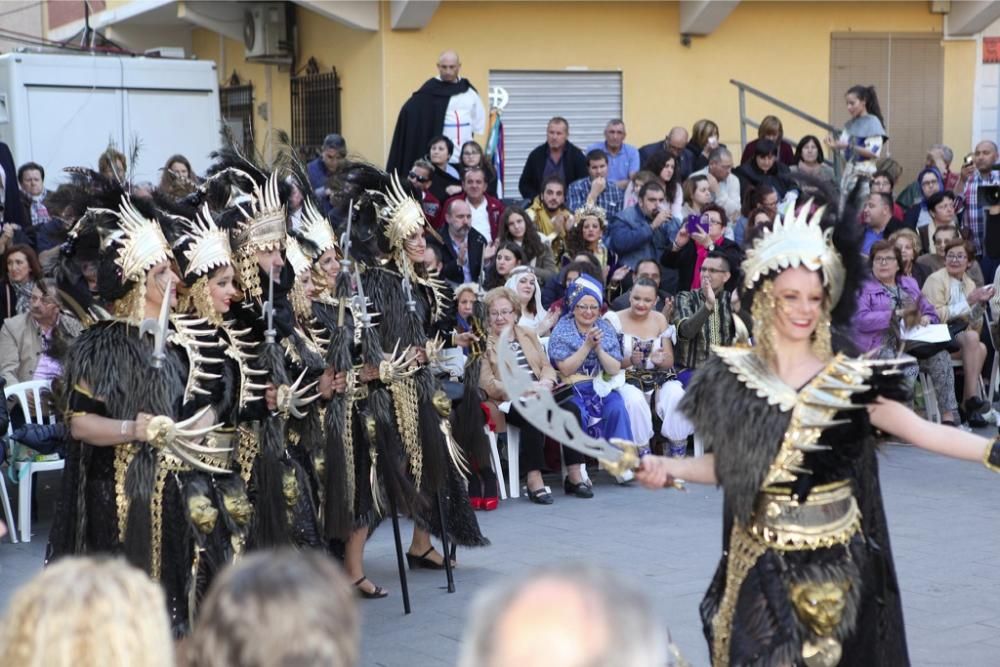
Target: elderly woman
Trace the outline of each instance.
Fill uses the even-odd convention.
[[[579,410],[582,427],[594,437],[633,439],[629,418],[623,398],[615,389],[624,384],[624,376],[620,375],[622,356],[621,344],[612,325],[600,316],[603,299],[603,286],[600,281],[583,273],[568,289],[564,308],[566,313],[555,325],[549,343],[549,357],[566,384],[574,385],[572,401]],[[590,498],[593,493],[583,481],[578,467],[568,469],[568,476],[564,483],[565,493]]]
[[[913,278],[921,289],[932,270],[916,261],[922,251],[922,245],[920,237],[915,231],[909,228],[902,228],[891,235],[888,240],[900,251],[900,262],[899,268],[901,275]]]
[[[545,464],[543,434],[523,418],[517,409],[511,409],[510,397],[499,380],[497,347],[500,343],[500,336],[505,331],[512,332],[509,343],[521,367],[529,371],[540,391],[550,391],[555,387],[557,380],[556,372],[546,357],[544,349],[537,336],[516,323],[521,314],[519,300],[509,288],[501,287],[489,291],[484,298],[490,330],[485,352],[481,360],[480,386],[490,399],[497,402],[505,413],[507,422],[520,429],[520,448],[521,468],[527,471],[526,483],[528,498],[535,503],[549,506],[553,501],[551,494],[546,490],[541,472]],[[568,470],[580,479],[579,467],[584,461],[584,457],[574,450],[566,448],[562,454]],[[567,409],[574,410],[574,406],[566,405]]]
[[[944,268],[931,274],[927,279],[922,290],[924,295],[933,306],[940,321],[948,323],[953,330],[963,324],[968,326],[954,336],[954,342],[959,346],[963,369],[963,407],[967,415],[969,425],[976,427],[986,425],[980,414],[989,407],[979,395],[979,379],[987,354],[985,346],[980,340],[980,332],[985,304],[993,295],[993,285],[978,287],[967,274],[974,252],[970,242],[956,238],[946,246]]]
[[[543,308],[541,298],[541,288],[538,284],[537,278],[531,267],[521,266],[511,270],[504,286],[515,294],[520,306],[521,315],[517,324],[540,337],[546,337],[560,317],[557,308],[547,311]]]
[[[900,346],[898,326],[899,320],[915,320],[910,323],[924,325],[940,322],[934,306],[923,296],[914,278],[905,275],[902,269],[903,260],[901,249],[890,240],[880,240],[873,244],[869,257],[872,277],[864,282],[858,296],[857,310],[853,319],[854,339],[860,353],[882,350],[891,358],[897,354]],[[921,368],[929,372],[941,409],[942,423],[957,427],[956,416],[957,404],[949,353],[943,349],[920,361]]]

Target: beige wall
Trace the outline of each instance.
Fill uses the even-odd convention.
[[[941,34],[942,16],[929,13],[927,2],[742,2],[709,37],[694,37],[689,48],[680,45],[678,4],[655,2],[443,2],[424,29],[415,31],[389,31],[389,4],[382,2],[382,30],[377,33],[354,30],[304,9],[297,9],[300,64],[314,56],[324,71],[334,65],[341,77],[343,129],[351,150],[380,164],[384,159],[400,106],[422,82],[436,73],[434,64],[440,51],[453,47],[462,55],[463,72],[485,96],[490,68],[562,70],[566,67],[623,71],[623,109],[631,143],[641,144],[660,138],[671,125],[689,126],[700,117],[711,117],[720,125],[723,143],[739,143],[737,92],[728,79],[739,79],[825,120],[829,110],[830,33],[838,32],[915,32]],[[973,41],[945,42],[944,140],[958,149],[971,143],[972,103],[976,53]],[[243,63],[241,43],[225,39],[225,63],[219,74],[226,79],[234,69],[254,83],[257,105],[266,100],[266,67],[271,69],[270,126],[288,128],[290,119],[288,73],[275,67]],[[219,37],[196,29],[193,42],[197,56],[219,60]],[[789,137],[817,130],[781,113]],[[750,101],[747,111],[756,119],[775,110],[767,104]],[[255,120],[259,142],[269,125],[259,116]],[[831,120],[836,124],[846,121],[846,113]]]

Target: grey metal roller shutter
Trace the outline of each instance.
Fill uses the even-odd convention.
[[[622,72],[566,71],[520,71],[498,70],[490,72],[490,88],[500,87],[506,90],[509,100],[503,112],[505,151],[505,194],[509,197],[518,197],[517,184],[527,157],[531,150],[545,141],[547,121],[554,116],[564,116],[570,124],[570,141],[583,150],[592,142],[603,140],[604,127],[609,119],[622,117]]]

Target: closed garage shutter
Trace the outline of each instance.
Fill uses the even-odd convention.
[[[547,121],[554,116],[564,116],[570,124],[570,141],[583,150],[592,142],[603,140],[604,127],[608,120],[622,117],[622,72],[528,71],[499,70],[490,72],[490,88],[502,88],[507,91],[508,101],[503,113],[505,152],[505,195],[509,198],[518,196],[517,184],[527,157],[531,150],[545,141]]]

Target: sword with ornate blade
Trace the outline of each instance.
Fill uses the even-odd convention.
[[[143,320],[140,325],[140,337],[148,333],[152,333],[154,337],[154,343],[152,359],[153,368],[161,369],[165,358],[165,349],[169,328],[170,300],[170,292],[173,281],[172,277],[168,277],[166,284],[163,289],[163,297],[159,317],[155,320],[148,318]]]
[[[599,460],[604,468],[613,475],[620,476],[627,470],[636,470],[640,467],[639,447],[634,443],[620,439],[594,438],[586,433],[572,413],[560,407],[550,392],[537,392],[529,374],[518,365],[516,356],[510,346],[510,329],[501,335],[497,348],[499,376],[508,395],[511,399],[511,408],[517,410],[525,420],[547,436],[566,446]],[[680,491],[685,489],[683,480],[675,479],[672,486]]]

